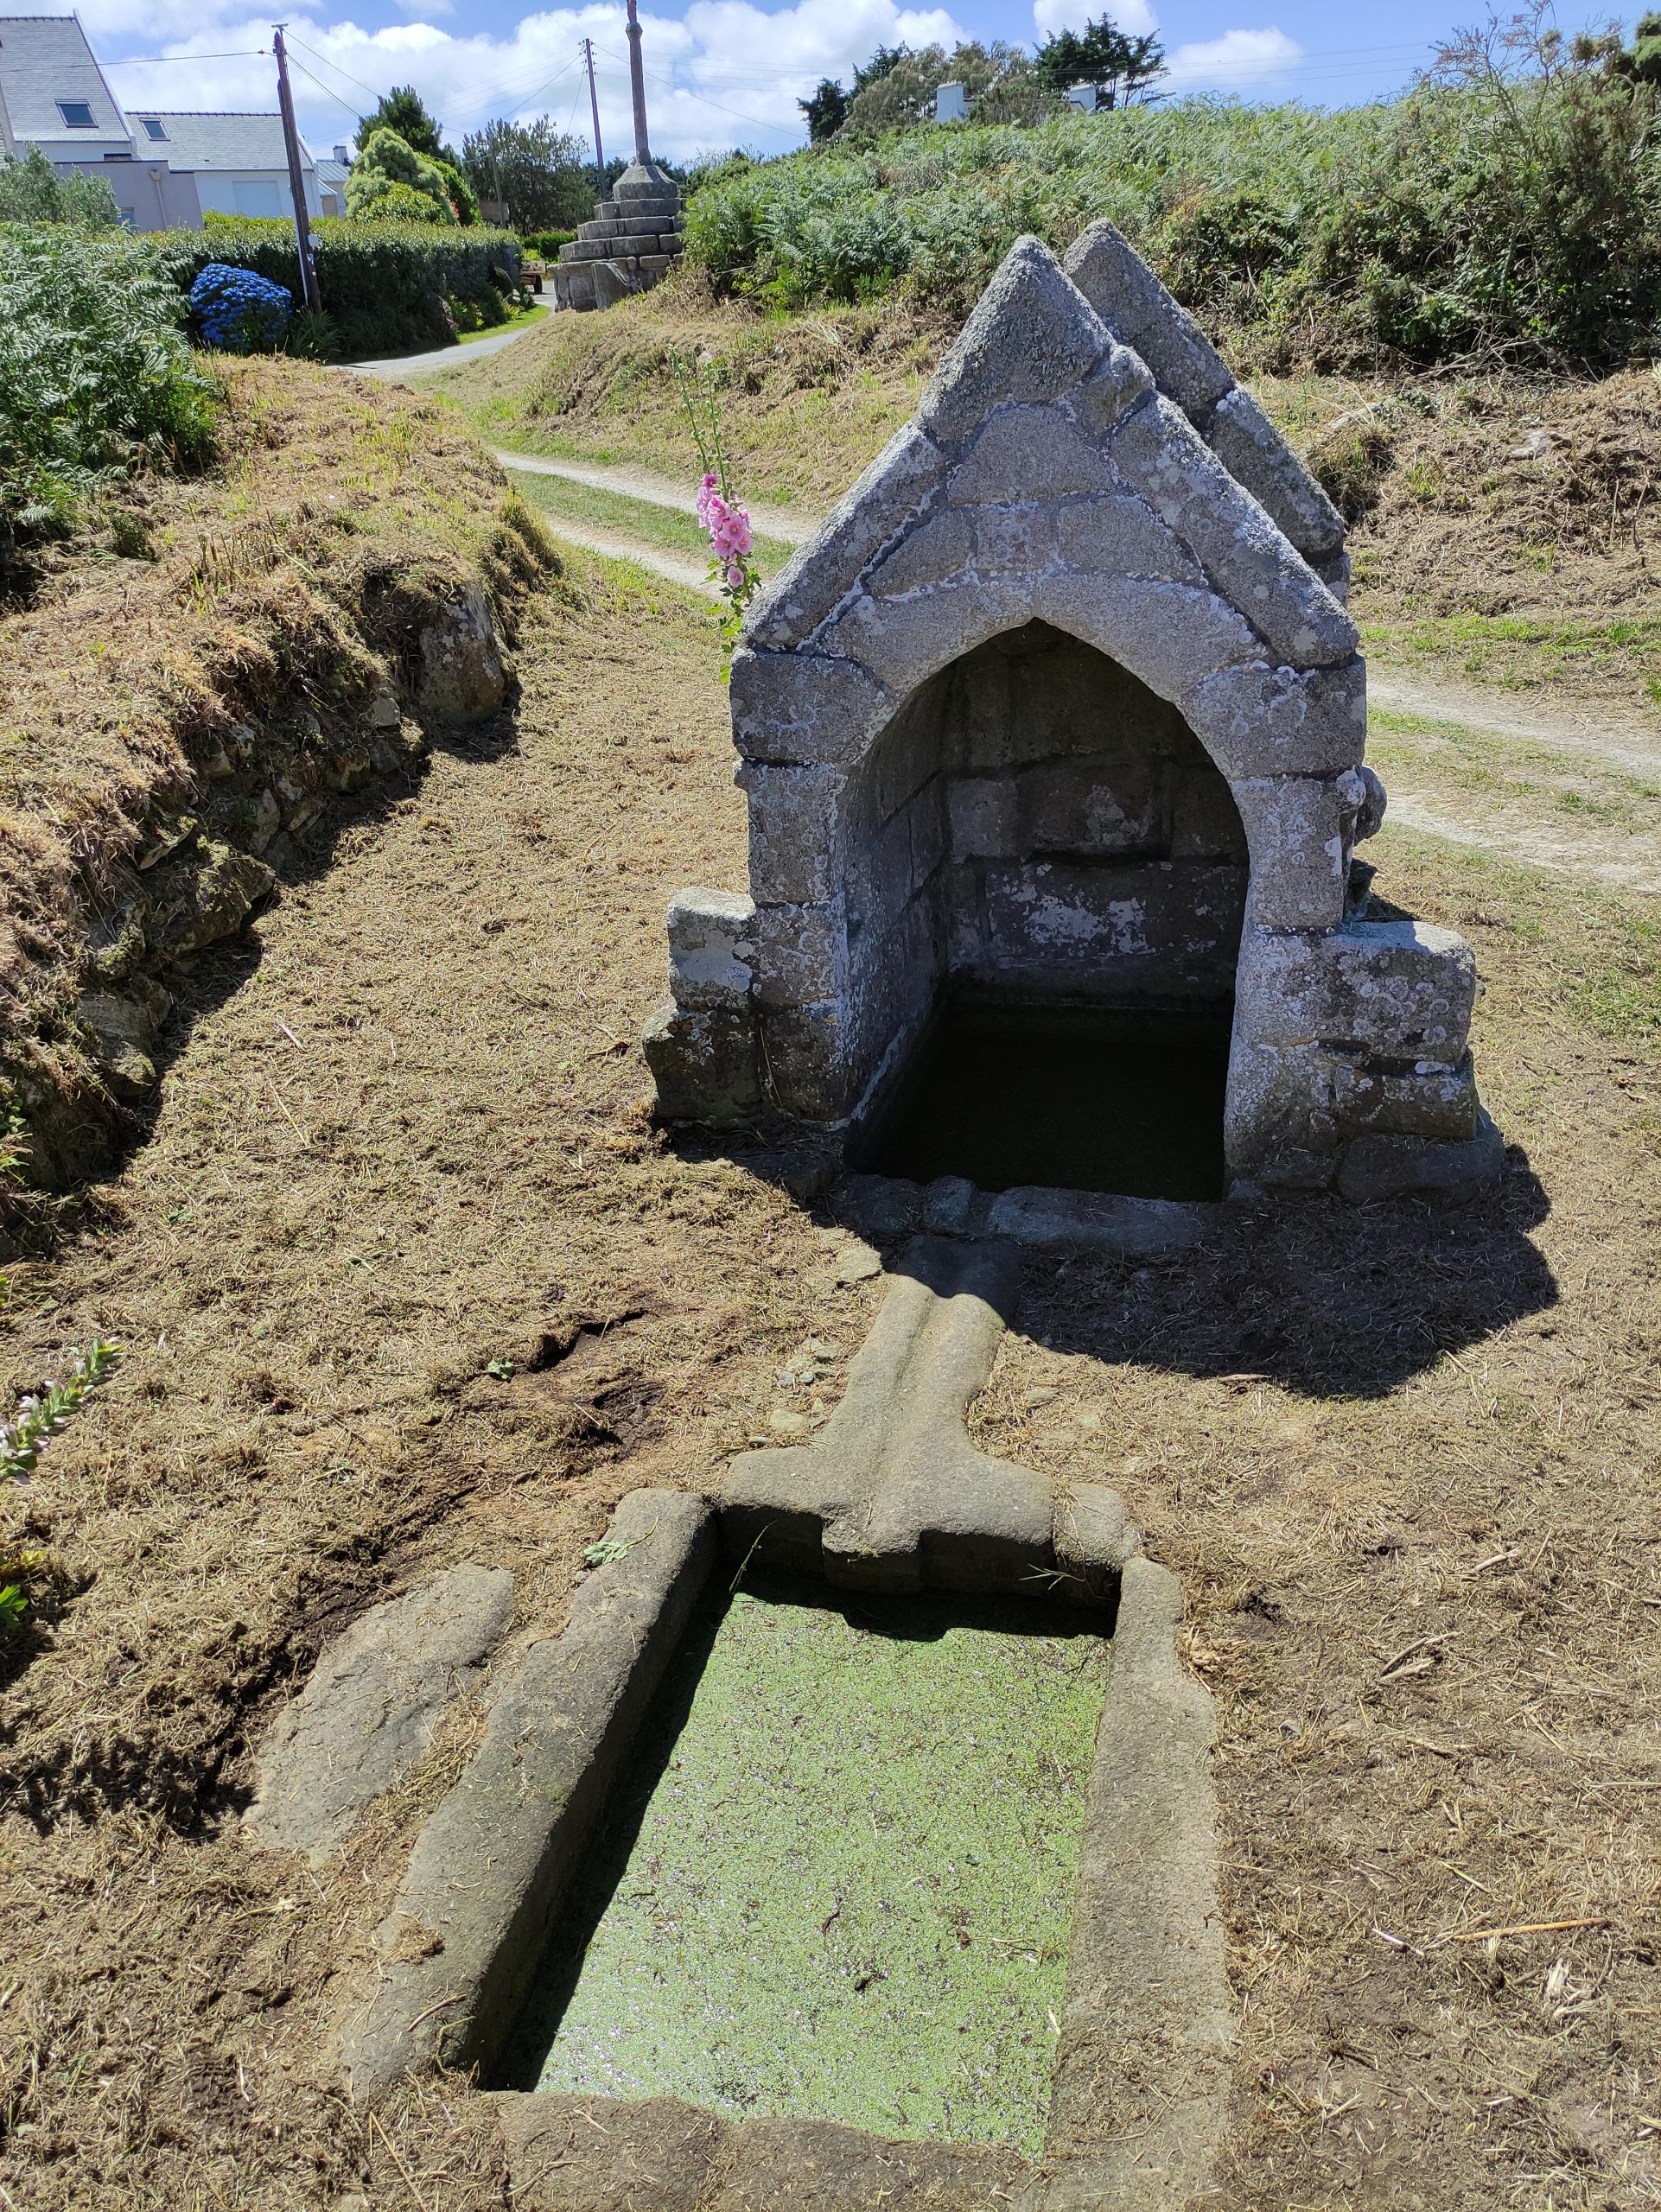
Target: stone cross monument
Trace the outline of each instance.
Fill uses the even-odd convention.
[[[627,0],[627,37],[636,159],[618,180],[611,198],[596,202],[594,220],[580,226],[576,239],[563,247],[553,276],[557,307],[581,310],[612,306],[627,296],[649,289],[662,279],[682,249],[679,190],[673,179],[653,160],[649,149],[642,58],[642,34],[635,0]]]

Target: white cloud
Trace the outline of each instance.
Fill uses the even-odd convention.
[[[1276,27],[1256,29],[1235,29],[1211,40],[1180,45],[1168,57],[1168,87],[1174,92],[1212,90],[1225,92],[1251,91],[1283,74],[1290,66],[1302,59],[1304,49]]]
[[[1055,35],[1065,29],[1081,33],[1092,15],[1098,17],[1104,11],[1103,0],[1034,0],[1033,17],[1039,34]],[[1117,28],[1136,36],[1155,30],[1157,18],[1145,0],[1124,0],[1111,10]]]
[[[454,0],[404,0],[422,19],[371,30],[315,12],[291,17],[287,35],[302,130],[312,144],[326,146],[350,134],[354,117],[372,105],[366,89],[412,82],[455,143],[491,117],[551,114],[560,126],[589,137],[587,79],[578,63],[580,39],[594,40],[602,137],[608,155],[633,149],[627,50],[618,10],[599,1],[524,16],[508,36],[460,35],[430,18],[454,12]],[[774,151],[805,135],[798,102],[825,75],[844,79],[881,43],[956,45],[966,34],[945,8],[901,8],[894,0],[805,0],[770,10],[741,0],[692,0],[684,20],[643,16],[647,99],[653,149],[674,157],[736,142]],[[121,98],[161,108],[275,108],[269,24],[202,0],[145,0],[142,18],[130,0],[82,0],[81,16]],[[125,66],[107,57],[132,48],[177,56],[161,67]],[[231,61],[209,58],[239,49],[265,49]]]
[[[1165,88],[1171,92],[1201,91],[1249,92],[1275,79],[1302,57],[1302,48],[1277,28],[1231,29],[1211,40],[1185,43],[1168,54]],[[1082,32],[1090,16],[1102,13],[1102,0],[1034,0],[1033,18],[1039,35],[1053,35],[1065,29]],[[1158,17],[1148,0],[1124,0],[1112,13],[1120,29],[1135,35],[1156,30]]]

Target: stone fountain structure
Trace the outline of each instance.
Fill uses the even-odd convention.
[[[1369,869],[1355,849],[1381,824],[1384,791],[1365,761],[1365,670],[1345,601],[1349,570],[1339,514],[1203,334],[1111,224],[1096,224],[1060,261],[1031,238],[1011,249],[906,426],[754,607],[732,671],[732,731],[750,818],[748,885],[684,892],[669,911],[671,1004],[645,1039],[663,1118],[734,1124],[784,1114],[856,1157],[940,1006],[952,995],[1066,1007],[1233,1005],[1222,1142],[1231,1181],[1260,1189],[1463,1189],[1498,1172],[1499,1141],[1480,1109],[1467,1039],[1477,980],[1471,950],[1449,929],[1365,915]]]

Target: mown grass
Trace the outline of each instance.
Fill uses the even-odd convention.
[[[550,516],[622,533],[693,560],[708,561],[709,539],[693,516],[667,505],[563,478],[511,468],[512,480],[522,497]],[[758,536],[753,540],[756,564],[765,576],[774,573],[786,563],[794,549],[782,541]]]
[[[837,309],[796,316],[716,303],[672,284],[599,315],[559,315],[511,347],[437,373],[426,388],[462,407],[481,434],[534,454],[644,466],[695,483],[700,461],[671,372],[671,355],[696,356],[719,408],[740,496],[830,505],[911,414],[951,330],[945,321],[901,307]]]
[[[1441,914],[1469,934],[1482,969],[1485,944],[1508,938],[1527,944],[1529,988],[1570,1023],[1617,1046],[1648,1055],[1661,1046],[1661,913],[1654,900],[1609,890],[1577,878],[1537,870],[1389,821],[1368,856],[1387,866],[1399,855],[1422,874],[1433,875],[1441,894]]]
[[[1458,669],[1472,679],[1502,690],[1518,691],[1562,686],[1588,678],[1602,681],[1639,674],[1651,699],[1661,703],[1661,616],[1565,617],[1465,613],[1391,621],[1362,620],[1363,645],[1395,657]]]
[[[1438,785],[1492,802],[1516,800],[1554,808],[1582,819],[1651,830],[1661,817],[1653,811],[1661,802],[1661,785],[1624,772],[1588,753],[1566,751],[1531,740],[1478,729],[1454,721],[1373,705],[1368,715],[1368,759],[1383,771],[1429,772]]]

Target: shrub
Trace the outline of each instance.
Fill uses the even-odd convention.
[[[343,359],[358,359],[442,343],[454,334],[442,305],[445,298],[475,300],[492,289],[490,268],[500,266],[516,280],[519,265],[519,242],[511,233],[487,228],[322,219],[312,225],[314,256],[323,309]],[[210,233],[183,232],[162,234],[146,243],[160,271],[183,293],[209,262],[230,262],[301,294],[292,225],[258,220],[217,226]]]
[[[548,260],[555,260],[563,246],[574,241],[577,234],[575,230],[552,230],[538,232],[522,233],[522,244],[526,252]]]
[[[783,306],[862,300],[897,286],[948,311],[962,311],[1017,235],[1032,231],[1059,250],[1100,215],[1117,221],[1201,318],[1261,362],[1348,367],[1477,355],[1603,367],[1656,346],[1661,333],[1661,94],[1603,40],[1559,41],[1537,12],[1457,40],[1403,100],[1332,112],[1195,99],[1022,125],[907,128],[856,147],[844,139],[774,162],[727,167],[703,178],[685,216],[688,251],[722,290]],[[903,109],[911,78],[896,67],[888,99]]]
[[[289,330],[295,303],[287,289],[246,270],[217,262],[208,264],[197,276],[188,294],[191,309],[203,339],[209,346],[240,353],[278,348]]]
[[[178,328],[185,307],[175,289],[157,279],[144,243],[119,232],[89,233],[61,228],[0,227],[0,576],[15,569],[22,550],[71,523],[90,493],[143,460],[176,464],[200,457],[212,444],[215,392]]]
[[[121,218],[111,188],[105,177],[58,175],[38,145],[29,145],[23,157],[0,162],[0,222],[73,225],[86,229],[118,228]]]
[[[347,219],[379,219],[388,217],[455,226],[459,219],[450,194],[449,166],[417,152],[391,130],[382,128],[370,131],[353,165],[345,187]]]

